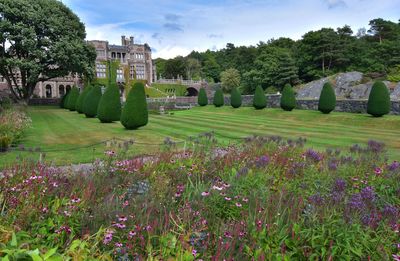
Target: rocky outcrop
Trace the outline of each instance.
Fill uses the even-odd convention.
[[[330,81],[334,86],[336,95],[338,99],[368,99],[368,98],[373,82],[362,83],[363,78],[363,74],[359,72],[350,72],[346,73],[340,73],[334,76],[324,78],[306,84],[297,88],[297,99],[318,99],[323,86],[325,82]],[[388,88],[391,94],[391,100],[400,100],[400,83],[397,84],[386,81],[383,81]]]

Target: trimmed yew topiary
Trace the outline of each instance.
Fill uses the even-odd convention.
[[[319,100],[318,109],[320,111],[325,114],[328,114],[335,109],[336,103],[336,97],[335,92],[332,86],[328,81],[327,83],[325,83],[322,89]]]
[[[66,108],[67,103],[70,91],[68,90],[63,96],[60,102],[60,107],[62,108]]]
[[[367,113],[375,117],[380,117],[390,112],[390,108],[391,104],[390,99],[390,95],[388,89],[385,84],[381,81],[377,81],[372,86],[368,101],[367,108]]]
[[[84,101],[87,95],[90,91],[92,87],[91,85],[86,85],[83,90],[80,94],[77,100],[76,105],[76,111],[79,113],[83,113],[83,107]]]
[[[231,94],[231,105],[233,108],[237,108],[241,107],[242,103],[242,98],[240,93],[237,88],[233,88]]]
[[[296,100],[295,95],[293,89],[291,85],[287,84],[288,85],[285,85],[283,89],[281,98],[280,103],[281,108],[286,111],[292,111],[296,106]]]
[[[83,113],[87,116],[85,117],[91,118],[95,117],[97,114],[98,105],[102,95],[101,87],[97,85],[96,85],[91,88],[91,89],[86,96],[83,103]]]
[[[121,109],[120,94],[118,86],[116,83],[111,83],[106,89],[100,100],[98,107],[97,116],[99,120],[103,123],[109,123],[115,121],[119,121],[121,116]]]
[[[215,93],[214,96],[213,100],[213,104],[217,107],[222,107],[224,104],[224,98],[222,90],[219,88],[218,88]]]
[[[200,106],[204,106],[208,105],[208,98],[206,92],[207,91],[203,88],[201,88],[199,92],[198,99],[198,103]]]
[[[263,90],[261,86],[258,86],[255,91],[255,92],[253,100],[253,105],[256,110],[265,108],[267,104],[267,100]]]
[[[67,106],[65,107],[71,111],[75,111],[76,109],[76,105],[78,98],[80,94],[80,93],[79,89],[75,86],[71,89],[67,102]]]
[[[144,88],[144,84],[140,82],[136,82],[131,89],[128,94],[125,105],[123,107],[120,120],[122,125],[127,129],[136,129],[143,126],[147,125],[148,121],[148,111],[146,97]]]

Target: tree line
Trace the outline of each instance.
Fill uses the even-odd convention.
[[[185,79],[196,79],[203,78],[210,82],[228,82],[226,91],[229,92],[229,88],[238,87],[233,84],[239,80],[242,93],[254,93],[256,87],[260,85],[263,89],[272,88],[280,90],[287,84],[295,85],[314,80],[341,72],[352,71],[359,71],[365,73],[373,78],[386,78],[392,81],[400,81],[400,21],[395,22],[379,18],[369,21],[369,29],[361,28],[355,33],[350,26],[346,25],[337,29],[325,28],[315,31],[308,31],[301,39],[296,41],[289,38],[272,39],[265,42],[260,41],[256,46],[236,46],[229,42],[224,49],[216,51],[208,50],[204,52],[193,51],[185,57],[179,56],[172,59],[156,59],[157,73],[164,78],[174,78],[181,77]]]

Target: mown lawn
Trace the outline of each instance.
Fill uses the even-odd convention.
[[[215,108],[211,106],[182,111],[176,111],[171,115],[164,115],[150,114],[149,125],[138,130],[130,131],[124,129],[120,123],[102,124],[96,119],[88,119],[83,115],[54,107],[30,107],[28,111],[33,121],[33,125],[22,142],[25,148],[39,148],[45,152],[45,158],[52,161],[58,165],[73,163],[89,162],[102,155],[108,144],[91,145],[114,138],[129,140],[133,139],[140,144],[135,144],[129,152],[133,154],[154,152],[160,147],[152,144],[161,144],[166,137],[170,137],[175,141],[187,141],[189,136],[194,136],[207,131],[214,131],[218,140],[224,143],[237,142],[239,137],[245,137],[253,134],[262,135],[277,135],[287,138],[295,139],[299,137],[307,138],[307,145],[316,149],[323,150],[328,147],[344,149],[355,143],[363,144],[372,139],[385,142],[391,159],[400,159],[400,116],[386,116],[382,118],[373,118],[367,115],[335,112],[327,115],[314,111],[297,110],[290,112],[286,112],[279,109],[266,109],[257,111],[252,108],[233,109],[229,107]],[[0,168],[22,158],[39,159],[40,152],[14,151],[5,154],[0,154]],[[181,147],[189,147],[190,143],[180,143]]]

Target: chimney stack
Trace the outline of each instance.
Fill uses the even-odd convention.
[[[122,35],[121,38],[121,42],[124,47],[126,44],[126,40],[124,35]]]
[[[132,36],[130,36],[130,44],[133,45],[134,43],[134,37]]]

